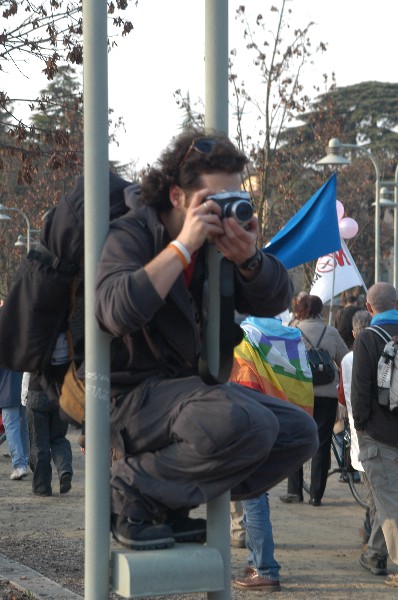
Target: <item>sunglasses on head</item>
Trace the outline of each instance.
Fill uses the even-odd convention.
[[[189,157],[194,150],[200,154],[204,155],[209,154],[217,143],[221,143],[220,140],[208,137],[201,137],[199,138],[195,138],[190,145],[187,151],[180,162],[179,166],[181,166]]]

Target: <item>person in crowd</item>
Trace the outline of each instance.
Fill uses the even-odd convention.
[[[301,299],[302,298],[307,295],[307,292],[306,292],[302,290],[297,294],[298,295],[293,297],[291,304],[291,311],[289,314],[289,319],[287,323],[287,325],[292,327],[296,327],[298,323],[298,321],[296,317],[296,311],[298,303]]]
[[[352,467],[357,471],[362,473],[363,480],[367,490],[367,500],[368,504],[363,527],[360,531],[362,539],[368,546],[366,555],[375,557],[375,564],[371,568],[372,574],[382,575],[386,575],[387,554],[387,549],[383,533],[378,519],[375,520],[376,506],[371,489],[362,465],[358,458],[359,454],[359,446],[352,413],[351,395],[353,352],[352,350],[343,357],[341,364],[341,374],[339,386],[339,402],[346,406],[350,429],[350,455]],[[352,321],[353,334],[354,340],[360,332],[370,325],[371,319],[370,313],[366,310],[359,310],[354,315]],[[360,562],[367,559],[362,556]]]
[[[351,399],[354,423],[358,438],[359,448],[359,458],[367,476],[376,506],[376,513],[372,529],[377,526],[376,519],[380,523],[384,536],[389,556],[392,562],[398,564],[398,414],[391,411],[389,407],[379,404],[379,395],[377,382],[378,362],[383,350],[385,343],[377,333],[366,328],[355,338],[352,376]],[[377,325],[393,336],[398,336],[398,316],[396,290],[392,285],[385,282],[378,282],[368,290],[366,306],[372,317],[371,326]],[[385,566],[378,555],[373,554],[371,547],[367,552],[360,556],[360,565],[374,573],[378,570],[383,571]],[[398,573],[389,574],[385,582],[389,586],[398,587]]]
[[[56,393],[49,394],[42,389],[37,374],[23,374],[29,378],[27,397],[27,408],[30,444],[30,467],[33,472],[32,485],[32,490],[35,495],[42,496],[52,496],[52,469],[51,462],[53,462],[58,474],[60,494],[64,494],[70,491],[73,473],[71,444],[66,436],[68,429],[68,423],[61,419]]]
[[[243,520],[243,507],[241,501],[230,501],[230,545],[235,548],[246,548],[246,532]]]
[[[230,380],[245,386],[296,404],[311,415],[313,408],[313,391],[311,370],[306,358],[305,349],[299,330],[283,325],[282,314],[278,318],[257,318],[249,317],[240,324],[245,335],[240,345],[235,348],[233,365]],[[268,493],[264,493],[255,498],[245,500],[241,503],[231,502],[231,519],[236,518],[241,513],[248,555],[248,562],[244,576],[234,579],[233,586],[242,589],[259,589],[275,591],[280,590],[280,565],[274,557],[274,544]],[[240,533],[237,528],[233,531],[231,522],[231,537]]]
[[[352,330],[352,319],[355,313],[360,310],[358,303],[358,299],[356,295],[351,295],[348,297],[348,301],[342,309],[337,313],[335,321],[335,326],[338,331],[349,349],[353,349],[352,348],[354,341]]]
[[[234,265],[235,308],[240,314],[276,315],[289,305],[293,289],[286,270],[277,259],[256,249],[258,222],[254,215],[242,224],[233,216],[225,217],[219,202],[210,197],[215,193],[226,192],[239,197],[247,159],[224,134],[193,128],[175,137],[143,179],[140,193],[133,187],[124,191],[130,212],[112,223],[99,262],[96,290],[96,316],[100,327],[116,338],[112,350],[111,446],[124,457],[111,464],[111,529],[116,540],[124,546],[139,550],[170,547],[176,542],[205,540],[206,520],[189,518],[189,510],[231,490],[232,500],[255,497],[279,482],[315,452],[317,445],[316,430],[311,418],[297,407],[232,383],[208,385],[199,377],[198,362],[201,350],[207,247],[210,242]]]
[[[298,320],[298,327],[302,332],[307,351],[312,347],[317,347],[318,342],[321,338],[320,347],[328,351],[337,366],[334,381],[323,385],[314,385],[314,408],[313,417],[317,425],[319,440],[319,448],[311,463],[310,505],[317,507],[321,505],[326,486],[330,460],[330,450],[333,428],[336,420],[337,406],[337,387],[339,383],[339,369],[342,358],[348,351],[347,347],[336,328],[325,324],[322,317],[323,303],[319,297],[314,295],[306,295],[299,301],[296,312]],[[287,503],[296,503],[303,502],[303,469],[301,468],[288,478],[288,485],[287,494],[280,497],[281,501]]]
[[[14,480],[20,480],[28,475],[29,445],[29,439],[26,412],[26,407],[21,403],[22,373],[11,371],[7,369],[0,369],[0,405],[5,432],[7,445],[10,453],[13,469],[9,479]]]

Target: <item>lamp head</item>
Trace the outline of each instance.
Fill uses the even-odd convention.
[[[329,142],[328,146],[326,150],[327,155],[315,163],[318,165],[335,165],[337,166],[350,164],[350,160],[339,154],[339,150],[343,147],[339,140],[336,138],[332,138]]]
[[[389,198],[392,192],[385,187],[380,188],[379,205],[381,206],[388,207],[392,207],[396,206],[395,202]]]
[[[25,247],[26,245],[25,239],[21,234],[19,235],[18,236],[17,240],[14,244],[14,246],[19,247]]]

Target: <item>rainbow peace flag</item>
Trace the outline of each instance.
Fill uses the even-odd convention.
[[[313,411],[314,397],[311,371],[307,358],[305,347],[298,329],[282,325],[281,320],[274,318],[262,318],[248,317],[240,325],[244,332],[244,337],[241,343],[235,347],[233,365],[230,380],[274,397],[289,401],[299,406],[312,415]]]

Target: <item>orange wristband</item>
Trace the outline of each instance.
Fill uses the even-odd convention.
[[[173,249],[179,258],[184,270],[187,269],[191,261],[191,260],[187,261],[187,257],[188,255],[190,259],[190,256],[188,250],[181,243],[176,240],[170,242],[167,247]],[[180,244],[184,250],[184,251],[180,248]]]

